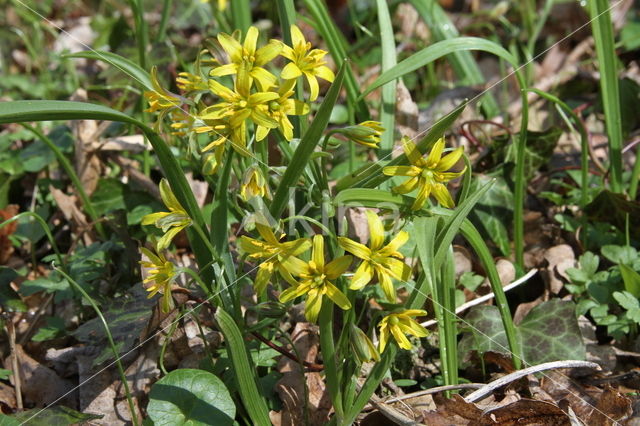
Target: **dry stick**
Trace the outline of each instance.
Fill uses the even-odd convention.
[[[6,321],[7,332],[9,339],[10,350],[13,355],[12,361],[13,375],[15,390],[17,409],[21,411],[24,409],[23,404],[21,392],[21,383],[19,366],[18,359],[18,355],[16,350],[15,327],[11,318]]]
[[[455,313],[458,314],[472,307],[485,302],[495,297],[493,292],[488,294],[472,300],[462,305],[455,310]],[[503,287],[503,290],[506,292],[528,281],[531,277],[537,273],[537,269],[531,269],[528,273],[517,280]],[[428,327],[436,324],[438,320],[430,320],[419,324],[424,327]]]
[[[389,404],[409,399],[432,394],[451,390],[470,389],[479,389],[487,385],[483,383],[459,383],[461,384],[439,386],[428,389],[390,398],[382,401],[386,404]],[[368,405],[363,408],[363,411],[367,411],[373,408],[371,405]]]
[[[583,367],[600,370],[600,368],[598,364],[592,362],[575,360],[568,360],[564,361],[557,361],[544,363],[517,371],[502,377],[492,382],[473,392],[466,397],[464,401],[471,403],[479,401],[493,393],[497,389],[508,384],[528,375],[552,369],[569,368],[576,368]]]

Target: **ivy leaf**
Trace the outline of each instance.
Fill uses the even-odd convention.
[[[229,392],[222,381],[215,375],[203,370],[189,369],[179,369],[171,372],[153,385],[149,394],[150,400],[147,409],[149,416],[156,426],[184,425],[188,424],[193,426],[206,425],[233,425],[236,409]]]

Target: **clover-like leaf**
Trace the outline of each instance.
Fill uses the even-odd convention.
[[[171,372],[154,384],[149,394],[150,400],[147,410],[150,417],[157,426],[168,425],[188,425],[192,426],[205,425],[233,425],[236,409],[229,392],[222,381],[212,373],[203,370],[189,369],[179,369]]]

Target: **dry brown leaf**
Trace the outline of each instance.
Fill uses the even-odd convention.
[[[276,385],[276,389],[284,405],[279,417],[275,413],[271,415],[283,426],[303,424],[305,420],[305,410],[308,417],[308,425],[325,425],[328,421],[331,408],[331,402],[321,374],[316,372],[304,373],[301,369],[300,364],[283,356],[279,363],[279,370],[283,375]],[[316,326],[303,322],[296,324],[291,337],[296,349],[295,353],[300,354],[305,362],[315,362],[319,347],[319,343]],[[308,390],[308,400],[305,402],[305,383]]]
[[[606,386],[605,390],[598,401],[596,406],[592,412],[586,424],[607,426],[616,424],[616,422],[627,419],[631,416],[633,411],[631,401],[630,399],[614,389],[610,386]]]
[[[98,124],[95,120],[74,120],[71,125],[74,135],[75,168],[86,194],[91,195],[97,187],[99,179],[102,173],[102,164],[92,147],[93,143],[97,140],[99,135]],[[84,102],[88,100],[87,93],[84,89],[80,88],[71,96],[71,100],[75,101]]]
[[[73,408],[77,407],[75,395],[76,392],[71,392],[74,387],[72,383],[59,377],[55,371],[37,361],[29,356],[23,349],[21,345],[17,344],[15,349],[18,360],[19,370],[19,378],[21,385],[22,395],[26,405],[33,405],[37,407],[47,406],[65,395],[58,403]],[[12,365],[14,355],[10,355],[5,361],[4,365]],[[11,383],[15,385],[16,376],[14,371],[14,375],[10,376]]]
[[[4,413],[7,414],[16,409],[17,407],[15,392],[14,388],[0,381],[0,413]]]
[[[5,264],[13,253],[14,252],[14,248],[9,238],[9,236],[15,232],[18,225],[17,220],[0,229],[0,264]],[[0,222],[3,222],[17,215],[19,211],[19,205],[11,204],[4,209],[0,209]]]
[[[561,244],[545,250],[544,258],[548,263],[547,274],[549,289],[553,294],[558,294],[564,286],[564,282],[561,278],[565,276],[565,272],[567,269],[575,266],[575,257],[572,247],[566,244]]]
[[[564,399],[579,418],[584,421],[589,417],[595,405],[595,400],[598,399],[602,391],[594,387],[584,387],[575,380],[557,371],[548,371],[542,379],[540,387],[560,405]]]
[[[504,406],[486,411],[483,413],[479,420],[471,422],[470,425],[485,426],[495,425],[508,426],[532,425],[543,426],[568,426],[571,424],[569,418],[557,405],[547,402],[529,399],[522,399]]]

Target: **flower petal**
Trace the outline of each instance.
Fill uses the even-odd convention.
[[[230,75],[235,74],[238,72],[238,65],[235,63],[228,63],[230,64],[225,64],[214,68],[210,71],[209,75],[214,77]]]
[[[342,309],[346,310],[350,309],[352,305],[346,296],[335,286],[329,282],[325,282],[324,289],[325,287],[326,294],[334,303]]]
[[[235,39],[229,35],[224,33],[219,33],[217,36],[219,43],[229,56],[230,62],[240,62],[242,58],[242,45]]]
[[[401,184],[392,188],[393,191],[399,194],[406,194],[414,190],[419,181],[419,177],[414,177],[407,180]]]
[[[269,62],[275,58],[283,49],[283,45],[282,41],[271,39],[268,44],[262,47],[256,51],[255,58],[255,65],[261,66]]]
[[[381,355],[384,351],[388,342],[389,336],[389,331],[388,326],[384,326],[380,328],[379,347],[379,352]]]
[[[318,82],[316,78],[312,73],[308,72],[304,72],[310,87],[310,96],[309,100],[313,102],[317,99],[319,92],[319,87]]]
[[[366,260],[370,259],[371,254],[371,250],[366,246],[362,244],[345,237],[338,237],[338,244],[345,250],[351,253],[357,257]]]
[[[346,255],[337,258],[328,263],[325,268],[325,273],[329,279],[335,279],[342,275],[349,267],[353,260],[353,256]]]
[[[271,73],[265,69],[261,67],[254,66],[250,71],[250,75],[256,80],[261,91],[267,90],[275,85],[277,78]]]
[[[432,189],[432,184],[428,183],[421,178],[418,184],[419,186],[419,191],[417,196],[411,208],[413,210],[418,210],[422,208],[426,202],[429,196]]]
[[[390,276],[386,273],[379,267],[374,270],[376,270],[377,276],[383,291],[384,292],[388,302],[392,303],[396,303],[396,291]]]
[[[408,280],[411,274],[411,268],[401,260],[392,257],[388,257],[381,262],[382,264],[392,277],[403,282]]]
[[[325,65],[314,68],[314,74],[318,77],[330,82],[334,82],[335,76],[332,70],[326,66],[323,66]]]
[[[259,35],[258,29],[254,26],[250,26],[245,37],[243,46],[245,51],[251,56],[255,55],[257,43],[257,39]]]
[[[316,323],[317,319],[322,306],[322,293],[315,289],[310,291],[309,291],[307,299],[306,299],[305,316],[309,322]]]
[[[384,243],[384,228],[381,220],[377,214],[369,210],[366,210],[366,214],[369,228],[370,238],[370,243],[369,245],[372,251],[376,251],[381,248]]]
[[[421,161],[422,157],[422,153],[418,150],[416,144],[407,137],[403,137],[402,140],[403,150],[405,155],[413,165],[418,165]]]
[[[436,142],[432,148],[429,155],[427,159],[427,167],[431,169],[435,169],[441,159],[445,144],[443,138],[439,138]]]
[[[414,166],[388,166],[383,168],[383,172],[385,175],[392,176],[418,176],[422,170],[418,167]]]
[[[447,208],[452,208],[456,206],[446,186],[440,183],[436,183],[438,184],[433,185],[433,195],[438,201],[441,205]]]
[[[397,252],[399,248],[405,244],[409,239],[409,234],[405,231],[400,231],[383,249],[379,251],[379,254],[386,256],[390,256]]]
[[[282,78],[287,80],[294,79],[302,75],[302,71],[300,69],[295,63],[291,62],[290,62],[283,68],[280,75],[281,77]]]
[[[313,246],[312,253],[312,259],[318,268],[324,268],[324,240],[322,236],[323,235],[315,234],[312,241]]]
[[[291,25],[291,31],[292,43],[294,48],[298,46],[296,45],[302,44],[306,44],[306,41],[303,34],[299,28],[295,25]]]
[[[393,336],[398,344],[402,349],[409,350],[411,349],[411,344],[410,342],[402,332],[398,326],[392,326],[391,325],[390,330]]]
[[[452,167],[458,162],[461,157],[463,153],[463,148],[459,147],[450,153],[440,159],[440,160],[435,167],[435,171],[446,171]]]
[[[178,201],[175,197],[167,180],[163,178],[160,183],[159,188],[160,186],[160,192],[161,198],[166,206],[172,211],[177,211],[184,212],[184,210]]]
[[[274,262],[263,262],[259,267],[254,284],[255,291],[258,296],[262,295],[265,290],[268,283],[272,276],[274,269]]]
[[[178,226],[170,229],[158,240],[156,247],[156,251],[161,251],[167,248],[170,244],[175,235],[179,233],[185,226]]]
[[[284,268],[294,276],[300,276],[308,271],[308,264],[296,257],[291,256],[282,262],[283,269]]]
[[[373,269],[369,261],[363,261],[360,265],[356,270],[351,281],[349,288],[353,290],[358,290],[362,288],[370,282],[373,277]]]

